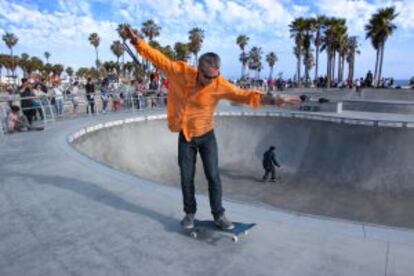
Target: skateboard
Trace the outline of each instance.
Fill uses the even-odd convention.
[[[188,229],[189,235],[196,240],[200,233],[215,232],[224,234],[230,237],[234,243],[237,243],[241,235],[247,236],[250,229],[257,225],[254,223],[249,223],[233,222],[235,228],[228,230],[222,229],[216,226],[213,220],[194,220],[194,228]]]

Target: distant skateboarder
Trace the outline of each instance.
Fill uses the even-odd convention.
[[[268,178],[269,174],[271,174],[271,178],[270,181],[272,182],[276,182],[275,166],[279,168],[280,168],[280,164],[277,162],[274,151],[276,147],[272,146],[264,153],[263,158],[263,167],[265,171],[265,173],[262,179],[263,182],[266,182]]]
[[[184,228],[194,228],[194,219],[197,208],[195,194],[194,177],[197,152],[199,152],[202,160],[206,177],[208,181],[210,205],[215,224],[222,229],[234,229],[234,224],[225,217],[225,210],[222,205],[222,188],[218,166],[218,152],[214,129],[213,115],[219,100],[226,99],[237,103],[250,105],[253,109],[265,104],[280,106],[298,104],[301,100],[295,96],[280,96],[275,97],[264,95],[258,91],[241,89],[233,85],[220,74],[220,57],[214,53],[203,54],[199,59],[197,69],[182,61],[173,61],[159,51],[148,44],[140,37],[139,33],[126,25],[123,31],[135,47],[139,54],[152,63],[165,74],[170,84],[169,86],[167,110],[168,127],[173,132],[179,132],[178,147],[178,161],[180,172],[185,216],[181,222]]]

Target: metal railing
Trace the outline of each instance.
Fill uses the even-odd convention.
[[[143,93],[111,91],[106,94],[96,93],[91,97],[84,93],[76,95],[63,95],[63,97],[54,97],[46,94],[40,97],[20,97],[18,94],[11,97],[0,97],[0,118],[3,131],[0,131],[4,134],[7,127],[7,118],[10,111],[10,106],[15,105],[19,106],[22,114],[26,117],[28,122],[32,125],[46,127],[46,125],[62,119],[75,118],[79,116],[92,115],[121,112],[139,112],[150,109],[165,109],[167,102],[167,98],[166,94],[155,91],[148,90]]]

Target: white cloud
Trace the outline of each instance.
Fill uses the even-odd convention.
[[[75,0],[77,1],[71,0],[59,0],[58,5],[60,10],[66,13],[77,14],[89,16],[93,15],[92,14],[89,2],[84,0]]]
[[[0,0],[0,30],[13,31],[19,38],[19,44],[15,51],[23,51],[41,56],[44,51],[51,49],[54,62],[58,62],[92,66],[94,62],[94,51],[87,39],[90,32],[97,32],[101,37],[100,54],[102,59],[113,58],[108,46],[118,37],[115,30],[118,24],[125,21],[140,28],[143,21],[152,18],[162,27],[159,43],[172,45],[177,41],[188,41],[188,30],[194,27],[204,28],[206,36],[202,51],[215,51],[222,55],[229,71],[239,72],[239,50],[235,42],[237,35],[246,33],[250,38],[248,47],[261,46],[265,53],[275,50],[279,57],[278,66],[283,67],[287,75],[293,75],[295,61],[292,53],[293,41],[289,37],[288,25],[295,17],[322,14],[346,18],[350,34],[359,35],[363,45],[362,61],[371,60],[372,55],[369,43],[363,40],[364,34],[363,28],[370,17],[378,8],[388,6],[393,3],[400,14],[395,21],[398,26],[396,37],[400,35],[406,39],[412,39],[414,24],[414,0],[391,1],[387,0],[358,1],[336,0],[334,6],[331,0],[314,0],[311,5],[301,4],[292,0],[125,0],[112,1],[106,0],[59,0],[55,11],[42,11],[33,4],[29,6],[6,0]],[[94,2],[107,6],[112,13],[111,20],[97,20],[100,11],[92,10]],[[0,45],[0,51],[4,51],[4,45]],[[393,58],[387,55],[387,60]]]

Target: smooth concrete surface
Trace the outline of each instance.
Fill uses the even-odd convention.
[[[413,231],[310,216],[282,211],[269,207],[245,203],[241,201],[225,201],[228,215],[234,220],[258,223],[248,237],[236,244],[218,235],[209,235],[197,241],[183,234],[178,223],[181,217],[181,193],[177,188],[160,185],[98,163],[79,153],[67,143],[78,130],[110,121],[125,121],[132,114],[119,114],[57,122],[42,132],[22,133],[1,137],[0,196],[0,275],[413,275],[414,237]],[[199,207],[198,218],[209,218],[208,200],[204,195],[198,195]]]
[[[274,117],[275,113],[265,113],[259,111],[242,115],[222,113],[215,119],[216,125],[215,129],[219,147],[219,155],[221,174],[226,195],[239,200],[263,203],[289,210],[387,225],[414,228],[414,191],[412,161],[414,150],[412,142],[414,133],[411,128],[384,127],[335,123],[302,118]],[[177,135],[170,133],[166,127],[165,117],[155,120],[135,121],[131,119],[124,123],[115,121],[116,125],[106,123],[105,127],[98,125],[74,141],[75,146],[90,157],[145,178],[175,186],[180,182],[177,164]],[[277,170],[277,175],[282,178],[282,183],[266,185],[260,181],[263,171],[261,163],[262,154],[271,145],[275,145],[278,158],[282,168]],[[197,165],[195,184],[200,191],[207,193],[207,185],[200,160]]]

